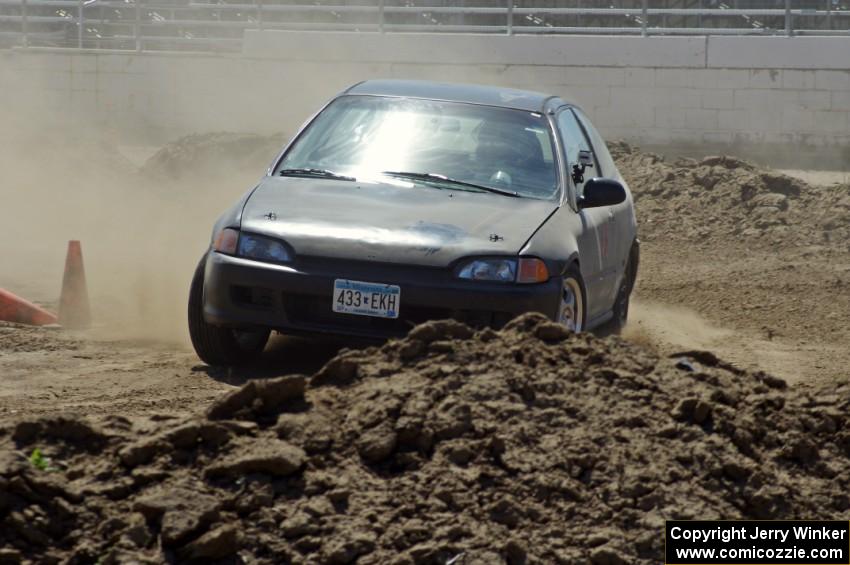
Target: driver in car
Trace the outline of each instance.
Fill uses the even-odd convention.
[[[554,187],[555,180],[552,174],[552,167],[545,164],[543,153],[538,136],[532,131],[520,124],[500,121],[489,121],[483,123],[478,130],[476,140],[475,161],[479,180],[485,184],[501,188],[509,189],[521,186],[527,190],[537,187]]]

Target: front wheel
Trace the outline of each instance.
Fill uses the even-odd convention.
[[[269,329],[239,330],[210,325],[203,318],[203,299],[205,255],[197,267],[191,284],[188,307],[188,322],[191,341],[198,356],[209,365],[218,366],[228,366],[243,365],[257,358],[264,349],[270,334]]]
[[[583,283],[578,267],[574,264],[564,273],[562,282],[561,299],[559,306],[558,317],[558,322],[564,325],[573,332],[580,332],[584,330],[586,321],[586,303]]]

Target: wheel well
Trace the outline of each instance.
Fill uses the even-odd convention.
[[[634,288],[637,277],[638,269],[640,261],[640,242],[636,237],[631,246],[628,259],[629,273],[629,286],[630,284],[629,293]]]
[[[570,269],[574,265],[578,270],[581,274],[580,262],[577,252],[569,258],[565,261],[561,270],[561,276],[563,276],[569,268]]]

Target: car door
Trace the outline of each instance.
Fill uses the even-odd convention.
[[[588,307],[587,312],[589,321],[603,314],[610,308],[613,283],[606,275],[610,252],[610,216],[608,208],[593,208],[577,211],[582,223],[582,231],[578,238],[580,266],[586,289]],[[582,194],[585,180],[593,177],[598,164],[594,158],[592,167],[585,170],[584,175],[574,174],[574,167],[578,167],[580,151],[592,152],[592,147],[589,143],[584,131],[570,108],[564,107],[557,113],[557,121],[562,143],[569,181],[574,187],[577,200]]]
[[[623,203],[605,208],[609,218],[607,234],[607,255],[603,269],[614,279],[611,298],[612,304],[616,294],[618,283],[624,271],[634,237],[634,222],[633,209],[629,198]],[[587,117],[582,111],[576,108],[571,108],[583,128],[591,145],[597,164],[597,168],[592,176],[615,179],[622,182],[613,159],[608,151],[603,139]]]

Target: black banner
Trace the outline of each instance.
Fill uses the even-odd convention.
[[[672,565],[850,565],[850,521],[742,521],[667,521],[665,536],[665,564]]]

